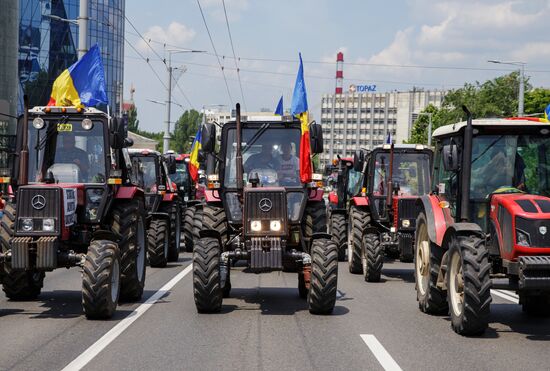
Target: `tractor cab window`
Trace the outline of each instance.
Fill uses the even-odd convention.
[[[443,163],[442,149],[443,145],[448,145],[451,141],[449,138],[442,140],[435,153],[436,159],[434,167],[434,180],[435,184],[434,186],[437,190],[439,196],[450,204],[450,209],[452,217],[456,215],[456,204],[458,188],[458,177],[457,173],[445,170]],[[460,149],[461,147],[461,142],[455,138],[454,141]]]
[[[397,184],[399,188],[398,195],[406,195],[417,196],[425,194],[429,192],[429,179],[430,157],[427,153],[402,153],[394,152],[392,179],[392,184]],[[390,174],[389,172],[390,156],[390,152],[381,152],[376,154],[375,160],[373,185],[373,194],[377,196],[383,196],[387,194],[388,183]]]
[[[348,195],[353,196],[357,195],[360,192],[361,186],[362,173],[356,171],[352,168],[351,167],[348,171],[348,187],[347,191]]]
[[[153,156],[140,156],[139,158],[140,168],[142,172],[143,176],[143,183],[142,185],[145,193],[153,193],[157,192],[157,169],[156,158]]]
[[[299,128],[288,128],[279,123],[275,124],[265,124],[259,128],[244,128],[242,132],[242,152],[244,172],[243,177],[245,182],[256,176],[259,180],[259,186],[280,186],[291,187],[301,186],[299,175],[299,146],[301,133]],[[226,187],[236,187],[236,130],[231,128],[228,132],[226,155],[224,181]]]
[[[29,181],[34,182],[43,181],[45,177],[52,177],[56,182],[73,183],[106,183],[106,163],[105,144],[103,124],[101,121],[65,120],[49,120],[45,119],[42,128],[37,129],[29,122]]]
[[[188,163],[187,163],[183,161],[178,161],[176,164],[176,171],[174,174],[170,174],[169,176],[172,181],[179,187],[180,186],[186,186],[188,183],[190,178],[188,170]]]

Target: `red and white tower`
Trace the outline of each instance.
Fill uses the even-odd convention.
[[[343,69],[344,57],[342,52],[338,52],[337,54],[336,75],[336,83],[335,94],[342,94],[343,92]]]

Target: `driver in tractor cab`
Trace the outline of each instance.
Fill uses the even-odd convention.
[[[299,163],[298,158],[291,153],[292,149],[292,146],[290,142],[284,142],[281,146],[282,154],[279,161],[279,165],[277,169],[279,179],[286,183],[290,184],[297,183],[299,178]]]
[[[262,143],[261,152],[250,156],[246,161],[244,165],[244,170],[247,174],[254,169],[276,169],[278,164],[276,160],[273,156],[273,143],[269,142]]]
[[[79,168],[82,173],[82,177],[86,179],[90,166],[87,152],[75,146],[75,136],[68,134],[61,135],[62,141],[62,148],[55,152],[55,163],[76,164]]]

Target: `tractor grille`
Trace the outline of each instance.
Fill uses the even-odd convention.
[[[401,221],[405,219],[409,220],[409,225],[408,229],[414,230],[417,216],[419,212],[418,207],[416,204],[417,199],[398,199],[398,228],[402,229]]]
[[[530,240],[530,245],[533,247],[550,247],[550,220],[546,219],[528,219],[520,217],[516,217],[516,228],[528,233]]]
[[[287,210],[286,193],[284,188],[276,188],[265,190],[260,188],[246,189],[244,198],[245,222],[245,231],[247,234],[260,235],[285,235],[287,222]],[[270,231],[269,226],[269,221],[278,220],[281,224],[280,232]],[[251,231],[251,221],[256,220],[261,221],[262,226],[262,230],[257,232]]]
[[[38,188],[20,188],[17,201],[17,217],[34,218],[55,218],[59,216],[59,212],[63,206],[61,202],[61,188],[51,188],[42,187]],[[32,205],[32,201],[35,196],[40,196],[44,197],[45,205],[42,209],[37,209]]]

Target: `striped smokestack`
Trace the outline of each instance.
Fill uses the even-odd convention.
[[[337,55],[336,76],[336,83],[335,94],[342,94],[343,90],[343,69],[344,57],[342,52],[338,52]]]

